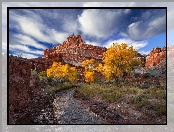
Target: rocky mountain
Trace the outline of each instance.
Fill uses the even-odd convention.
[[[9,58],[9,81],[8,79],[9,87],[9,105],[9,122],[10,124],[14,124],[20,120],[22,121],[31,120],[35,118],[35,116],[39,114],[38,109],[41,110],[46,105],[51,104],[51,100],[52,101],[46,94],[46,93],[41,90],[39,80],[37,73],[33,74],[31,74],[30,66],[29,63],[28,59],[23,58],[10,55]],[[4,59],[5,62],[4,63],[7,61],[5,60]],[[37,109],[36,108],[35,106],[37,106]]]
[[[71,65],[72,66],[76,66],[76,68],[80,71],[84,70],[83,69],[81,66],[81,62],[87,59],[95,58],[98,62],[102,62],[103,54],[108,49],[104,47],[94,46],[90,44],[86,44],[82,39],[81,35],[77,35],[76,37],[73,33],[73,35],[69,36],[66,41],[64,41],[61,45],[57,46],[55,46],[49,49],[46,49],[45,48],[43,57],[41,57],[33,59],[28,59],[30,67],[30,68],[35,70],[38,72],[44,71],[50,67],[53,63],[54,61],[58,61],[63,63],[63,64],[67,63]],[[156,47],[151,51],[147,57],[144,56],[139,53],[138,53],[136,58],[139,59],[140,59],[145,62],[143,66],[144,68],[144,66],[148,68],[159,69],[163,69],[164,72],[165,70],[165,63],[166,65],[164,58],[166,58],[166,47],[160,48]],[[161,66],[162,65],[163,65],[162,68],[160,68]]]
[[[157,47],[153,48],[153,49],[146,58],[146,60],[145,67],[149,67],[149,68],[158,64],[164,59],[166,58],[166,49],[165,45],[162,49]]]
[[[81,35],[77,35],[76,37],[73,33],[73,35],[69,36],[66,41],[64,41],[62,45],[53,47],[54,48],[44,50],[44,58],[52,59],[53,61],[57,60],[58,61],[64,61],[64,62],[72,64],[76,66],[80,66],[82,61],[85,61],[83,60],[94,58],[99,61],[102,61],[103,54],[107,49],[103,47],[95,46],[88,44],[85,43],[82,39]]]
[[[103,47],[95,46],[88,44],[85,43],[82,39],[81,35],[77,35],[76,37],[73,33],[73,35],[69,36],[66,41],[65,41],[59,46],[54,46],[53,48],[47,49],[44,50],[44,54],[43,58],[41,58],[31,59],[30,62],[31,68],[34,69],[39,72],[45,70],[51,66],[54,61],[58,61],[63,63],[67,63],[78,68],[82,67],[81,66],[81,62],[87,59],[95,58],[98,62],[102,62],[103,54],[107,49],[108,48]]]
[[[153,48],[153,49],[146,58],[145,67],[149,68],[153,70],[156,70],[163,74],[166,74],[166,66],[167,68],[166,63],[166,55],[167,57],[166,51],[166,47],[164,46],[163,48],[159,48],[157,47]]]

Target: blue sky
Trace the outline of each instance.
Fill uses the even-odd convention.
[[[43,56],[43,50],[60,44],[67,39],[66,38],[74,33],[75,35],[80,34],[82,35],[82,39],[88,44],[100,46],[108,47],[114,42],[120,43],[125,42],[129,45],[133,45],[139,52],[143,54],[147,54],[155,47],[162,47],[166,45],[166,10],[158,9],[100,9],[88,9],[70,9],[63,9],[40,9],[36,10],[30,9],[25,9],[18,10],[14,9],[10,9],[9,15],[10,21],[9,25],[10,33],[9,40],[10,54],[19,55],[28,58],[34,58]]]

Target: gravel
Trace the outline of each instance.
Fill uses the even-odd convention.
[[[54,107],[55,116],[59,122],[57,123],[62,124],[104,124],[107,122],[103,120],[103,119],[87,109],[82,105],[80,101],[74,98],[73,99],[73,94],[76,88],[74,88],[72,89],[60,92],[56,95],[56,98],[53,103]]]
[[[38,115],[34,121],[37,124],[106,124],[107,122],[103,119],[87,109],[83,106],[81,102],[73,97],[73,94],[76,88],[73,88],[71,89],[59,92],[55,95],[55,98],[53,104],[53,111],[51,107],[47,106],[45,106],[45,108],[41,110],[39,115]]]

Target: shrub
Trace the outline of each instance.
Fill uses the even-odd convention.
[[[38,76],[37,71],[31,69],[31,75],[34,76]]]
[[[47,72],[45,71],[43,71],[39,73],[39,77],[47,77]]]
[[[151,77],[150,73],[144,73],[142,76],[143,78],[147,78]]]
[[[60,83],[56,86],[47,86],[46,88],[46,92],[51,96],[52,96],[58,92],[62,90],[65,90],[73,87],[73,85],[71,83],[67,82],[63,83],[64,84]]]
[[[136,96],[130,99],[129,102],[134,103],[132,104],[137,104],[142,101],[142,97],[143,96],[140,95]]]
[[[137,110],[141,110],[144,106],[145,107],[150,103],[146,100],[148,99],[143,99],[143,100],[135,105],[135,109]]]

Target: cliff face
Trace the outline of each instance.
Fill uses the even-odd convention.
[[[161,48],[163,49],[159,48],[157,48],[157,47],[153,49],[146,58],[146,61],[145,66],[149,68],[158,64],[164,59],[166,58],[166,47]]]
[[[97,61],[101,62],[102,60],[103,54],[107,49],[102,47],[90,45],[91,44],[87,44],[82,40],[81,35],[77,35],[76,37],[73,33],[73,35],[69,36],[66,41],[64,41],[62,45],[53,47],[52,49],[48,49],[44,50],[44,57],[48,59],[50,59],[54,61],[61,61],[72,64],[72,65],[79,66],[81,65],[81,62],[87,59],[95,58]]]
[[[62,42],[64,43],[59,46],[56,46],[52,48],[44,50],[44,57],[42,58],[29,59],[30,63],[29,62],[31,69],[35,69],[38,72],[44,71],[50,67],[53,63],[53,62],[58,61],[63,63],[63,64],[67,63],[73,66],[76,66],[77,69],[82,70],[81,67],[81,62],[87,59],[95,58],[98,62],[102,62],[103,54],[107,49],[107,48],[96,46],[92,46],[94,45],[87,44],[82,40],[81,35],[77,35],[76,37],[73,33],[73,35],[69,36],[66,41]]]
[[[44,71],[50,67],[53,63],[54,62],[58,61],[63,63],[63,64],[67,63],[73,66],[76,66],[79,70],[81,69],[82,70],[81,66],[81,62],[87,59],[95,58],[97,61],[101,63],[102,61],[103,55],[107,48],[103,47],[95,46],[88,44],[85,43],[82,39],[81,35],[77,35],[76,37],[73,33],[73,35],[69,36],[66,41],[65,41],[59,46],[54,46],[53,48],[47,49],[44,50],[44,54],[43,58],[40,58],[30,59],[29,62],[31,69],[35,69],[38,73],[42,71]],[[161,48],[154,48],[147,57],[144,56],[139,53],[137,55],[136,59],[139,59],[145,62],[143,66],[150,68],[151,67],[156,65],[160,63],[160,61],[166,58],[166,47]]]
[[[29,65],[31,69],[36,70],[39,74],[39,72],[44,71],[50,67],[53,63],[53,60],[52,59],[40,58],[36,58],[34,59],[29,59]]]
[[[44,106],[44,102],[45,101],[48,101],[48,99],[44,92],[41,89],[39,85],[39,77],[38,79],[37,75],[31,75],[30,65],[29,64],[29,60],[24,58],[20,58],[13,56],[9,56],[9,100],[9,122],[10,124],[14,124],[19,121],[25,119],[30,117],[26,117],[27,115],[32,115],[34,109],[33,105],[36,105],[41,108]],[[43,102],[38,104],[36,101],[37,98],[45,100],[44,101]],[[34,116],[29,116],[31,117],[29,118],[34,118]]]

